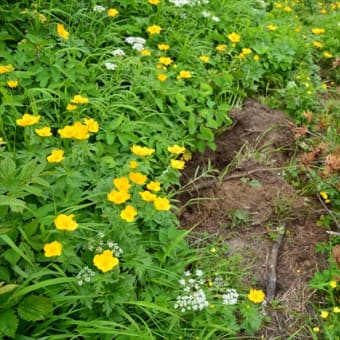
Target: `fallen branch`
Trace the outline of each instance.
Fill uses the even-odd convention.
[[[264,303],[265,306],[271,301],[273,300],[275,296],[277,279],[276,270],[278,255],[279,249],[282,243],[285,233],[286,229],[285,224],[278,229],[277,239],[275,243],[273,245],[270,254],[267,266],[267,273],[266,280],[267,284],[266,289],[266,299]]]
[[[192,184],[191,186],[193,187],[187,189],[187,192],[191,193],[192,192],[197,191],[208,188],[212,186],[218,182],[223,182],[248,176],[254,173],[259,172],[273,171],[285,169],[281,167],[279,168],[262,168],[254,169],[238,174],[233,174],[222,178],[214,177],[215,178],[196,184]]]

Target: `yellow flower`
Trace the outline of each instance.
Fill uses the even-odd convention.
[[[119,13],[119,11],[118,10],[113,8],[109,8],[107,12],[108,16],[113,17],[117,16]]]
[[[115,178],[113,181],[113,183],[118,190],[121,191],[125,191],[127,192],[130,188],[131,186],[127,177],[121,177],[119,178]]]
[[[192,73],[190,71],[182,70],[177,77],[177,79],[188,79],[192,77]]]
[[[322,192],[321,190],[320,195],[324,200],[328,199],[328,195],[327,192],[323,191]]]
[[[210,59],[210,57],[205,55],[203,55],[199,57],[199,60],[205,63],[208,63]]]
[[[312,31],[313,34],[317,35],[325,33],[325,29],[321,28],[313,28]]]
[[[329,286],[332,288],[336,288],[337,284],[338,283],[334,280],[332,280],[329,282]]]
[[[247,297],[248,297],[249,300],[255,303],[260,303],[264,301],[265,297],[265,295],[263,291],[262,290],[250,289],[250,290]]]
[[[167,66],[171,64],[172,62],[173,64],[173,60],[169,57],[160,57],[158,60],[159,63]]]
[[[336,306],[336,307],[333,308],[333,313],[337,314],[340,313],[340,308]]]
[[[227,46],[224,44],[220,44],[216,46],[216,50],[220,52],[221,52],[225,51]]]
[[[3,145],[7,143],[2,139],[4,138],[0,137],[0,145]]]
[[[57,131],[61,138],[73,138],[74,134],[74,130],[73,126],[68,125],[61,129],[58,129]]]
[[[11,88],[16,88],[18,85],[18,81],[14,80],[8,80],[7,82],[7,86]]]
[[[238,34],[234,32],[233,32],[229,34],[228,37],[229,40],[234,43],[240,42],[241,38],[242,37]]]
[[[314,47],[318,48],[322,48],[323,46],[323,44],[321,42],[317,41],[313,41],[312,43]]]
[[[171,159],[170,162],[171,167],[175,169],[181,170],[184,169],[185,165],[185,162],[183,160],[179,160]]]
[[[69,32],[66,30],[62,24],[57,24],[57,32],[59,36],[65,40],[68,40],[69,36]]]
[[[68,111],[72,111],[76,109],[77,107],[77,105],[69,104],[66,106],[66,110]]]
[[[180,146],[176,144],[172,146],[170,146],[166,149],[171,153],[176,154],[182,154],[186,151],[185,147]]]
[[[163,82],[169,77],[165,74],[160,73],[158,74],[157,75],[157,79],[162,82]]]
[[[313,331],[316,333],[320,332],[320,328],[319,327],[315,327],[314,326]]]
[[[59,149],[54,149],[56,150],[52,150],[51,154],[46,158],[49,163],[57,163],[61,162],[64,158],[64,151]]]
[[[322,83],[321,86],[324,90],[327,90],[327,84],[326,83]]]
[[[320,313],[321,318],[326,319],[327,319],[329,315],[328,311],[321,311],[321,315]]]
[[[129,167],[132,169],[134,169],[138,167],[138,165],[137,161],[133,160],[129,162]]]
[[[54,223],[57,229],[60,230],[73,231],[77,229],[78,227],[78,223],[74,220],[74,216],[73,214],[69,215],[61,214],[54,219]]]
[[[107,272],[111,270],[119,264],[119,259],[113,256],[113,255],[111,250],[105,250],[100,254],[98,254],[94,256],[93,261],[94,266],[96,267],[103,272]]]
[[[36,134],[42,137],[48,137],[52,135],[51,128],[46,126],[44,127],[39,129],[35,129]]]
[[[275,7],[279,9],[280,8],[282,8],[282,4],[280,3],[275,3]]]
[[[3,74],[8,73],[14,70],[14,67],[10,64],[6,65],[0,65],[0,74]]]
[[[133,145],[130,149],[132,153],[138,156],[142,156],[143,157],[148,156],[154,153],[155,151],[155,149],[144,147],[136,145]]]
[[[169,200],[166,198],[156,197],[154,201],[153,202],[156,209],[157,210],[161,211],[165,211],[169,210],[171,206]]]
[[[16,124],[20,126],[25,127],[37,124],[38,123],[40,119],[40,115],[35,116],[27,113],[25,113],[22,117],[22,118],[16,120]]]
[[[160,2],[160,0],[148,0],[149,3],[153,5],[158,5]]]
[[[125,207],[125,209],[121,211],[120,216],[123,219],[128,222],[130,222],[134,221],[136,214],[137,216],[137,212],[136,210],[133,206],[129,205]]]
[[[62,252],[62,245],[61,243],[57,241],[52,241],[54,242],[44,244],[43,248],[45,253],[44,255],[47,257],[60,256]]]
[[[89,133],[88,126],[83,124],[79,122],[75,122],[72,127],[73,129],[73,138],[80,140],[88,139],[89,137]]]
[[[151,25],[153,26],[149,26],[147,29],[147,32],[151,35],[155,34],[159,34],[161,32],[162,28],[160,26],[156,25]]]
[[[253,60],[255,61],[259,61],[260,57],[258,55],[254,55]]]
[[[146,201],[147,202],[151,202],[155,200],[156,199],[156,195],[151,193],[150,191],[141,191],[143,192],[139,192],[140,197],[141,195],[142,200]]]
[[[334,56],[332,54],[326,51],[324,53],[323,51],[323,56],[326,58],[331,58]]]
[[[77,104],[84,104],[89,102],[89,99],[85,97],[83,97],[80,95],[75,95],[71,101],[72,103]]]
[[[99,131],[99,126],[98,122],[91,118],[84,118],[84,122],[87,127],[89,132],[95,133]]]
[[[112,202],[116,204],[121,204],[125,202],[130,199],[131,195],[126,191],[120,191],[112,190],[111,192],[107,194],[107,199]]]
[[[284,11],[289,12],[293,11],[292,10],[292,8],[288,6],[286,6],[285,8],[284,6]]]
[[[212,253],[216,253],[217,249],[216,251],[216,247],[215,249],[214,247],[210,249],[211,254]]]
[[[135,172],[130,172],[129,176],[130,180],[136,184],[142,185],[146,182],[147,178],[148,177],[142,174],[143,173]]]
[[[156,181],[152,181],[147,184],[147,189],[151,190],[152,191],[156,192],[160,191],[161,187],[160,189],[160,182]]]
[[[242,48],[242,54],[244,55],[248,55],[252,53],[252,50],[249,48]]]
[[[141,55],[144,56],[150,56],[151,55],[151,51],[148,49],[142,49],[140,52]]]
[[[270,25],[267,25],[267,29],[273,31],[277,30],[278,28],[278,26],[272,24],[268,24]]]
[[[165,51],[169,49],[171,47],[167,44],[158,44],[157,46],[159,50]]]

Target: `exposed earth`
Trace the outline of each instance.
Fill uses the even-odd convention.
[[[313,318],[310,302],[314,294],[307,284],[315,272],[326,267],[326,259],[315,251],[316,244],[329,239],[325,229],[315,225],[322,211],[322,206],[309,198],[301,196],[284,178],[284,172],[288,169],[291,158],[295,156],[295,127],[282,112],[272,110],[253,100],[247,100],[241,109],[234,110],[230,115],[234,122],[233,126],[216,137],[216,151],[194,154],[183,172],[181,179],[183,191],[179,196],[181,209],[179,213],[182,228],[194,228],[194,232],[206,232],[222,240],[228,249],[224,256],[237,253],[242,255],[245,266],[252,268],[250,277],[244,277],[249,282],[256,282],[256,287],[266,291],[268,287],[269,264],[273,264],[271,254],[273,245],[279,246],[276,268],[277,279],[274,293],[277,306],[268,305],[267,311],[271,319],[261,332],[265,339],[287,339],[293,335],[293,339],[310,339],[309,331],[303,329],[302,318],[307,314]],[[282,242],[278,243],[278,236],[285,230]]]

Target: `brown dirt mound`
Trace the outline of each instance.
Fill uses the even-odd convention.
[[[245,265],[252,268],[248,282],[256,282],[258,287],[266,289],[267,264],[270,252],[279,228],[285,225],[286,233],[279,255],[277,269],[277,286],[275,299],[281,303],[280,308],[270,310],[271,320],[263,334],[270,339],[276,337],[285,338],[302,326],[291,318],[293,313],[311,313],[308,303],[313,292],[308,289],[308,283],[315,271],[326,265],[324,260],[315,254],[315,243],[328,239],[325,231],[316,226],[317,215],[313,204],[303,197],[299,197],[294,188],[287,183],[281,174],[285,164],[294,151],[294,135],[291,124],[282,112],[272,110],[250,99],[241,110],[234,111],[231,115],[235,123],[233,127],[216,138],[216,152],[208,151],[202,154],[195,154],[183,172],[182,183],[186,190],[178,197],[181,203],[180,218],[182,228],[195,228],[195,232],[205,232],[222,237],[229,254],[238,253],[242,255]],[[218,176],[208,177],[198,175],[198,168],[202,172],[209,162],[218,172]],[[308,331],[301,329],[294,339],[308,339]],[[193,181],[195,175],[198,179]]]

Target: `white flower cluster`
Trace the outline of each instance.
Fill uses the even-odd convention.
[[[100,5],[96,5],[93,7],[93,11],[96,12],[101,13],[107,10],[106,9],[106,8]]]
[[[110,53],[114,56],[120,56],[118,57],[123,56],[124,56],[126,55],[124,51],[121,49],[116,49],[114,50]]]
[[[203,274],[203,270],[197,270],[193,276],[189,270],[184,273],[185,278],[180,279],[178,283],[182,286],[183,294],[177,296],[174,306],[175,309],[180,309],[181,312],[185,312],[190,310],[195,311],[202,310],[208,306],[209,304],[206,297],[205,293],[201,287],[206,281],[202,278]]]
[[[88,246],[88,248],[91,252],[94,251],[98,254],[103,252],[103,250],[107,249],[107,248],[111,250],[113,253],[115,257],[120,257],[120,256],[123,252],[123,251],[119,246],[118,244],[111,240],[104,241],[103,238],[106,236],[102,233],[98,233],[99,239],[89,241]]]
[[[94,275],[95,277],[95,272],[92,270],[87,266],[86,266],[76,275],[77,281],[78,279],[77,283],[80,287],[81,286],[85,283],[87,283],[91,282],[91,279]]]
[[[233,305],[237,304],[239,295],[236,290],[232,288],[228,288],[225,293],[225,294],[222,295],[223,302],[221,302],[225,305]]]
[[[117,66],[116,64],[109,62],[105,62],[104,64],[107,70],[115,70]]]
[[[180,7],[185,5],[194,6],[206,4],[210,3],[209,2],[209,0],[169,0],[169,2],[173,4],[177,7]]]
[[[214,16],[211,12],[204,10],[205,11],[201,11],[203,12],[201,13],[204,18],[211,18],[211,20],[216,22],[220,22],[220,18],[216,16]]]
[[[125,40],[125,42],[131,45],[134,50],[140,51],[144,49],[144,44],[145,46],[146,40],[144,38],[138,37],[127,37]]]

